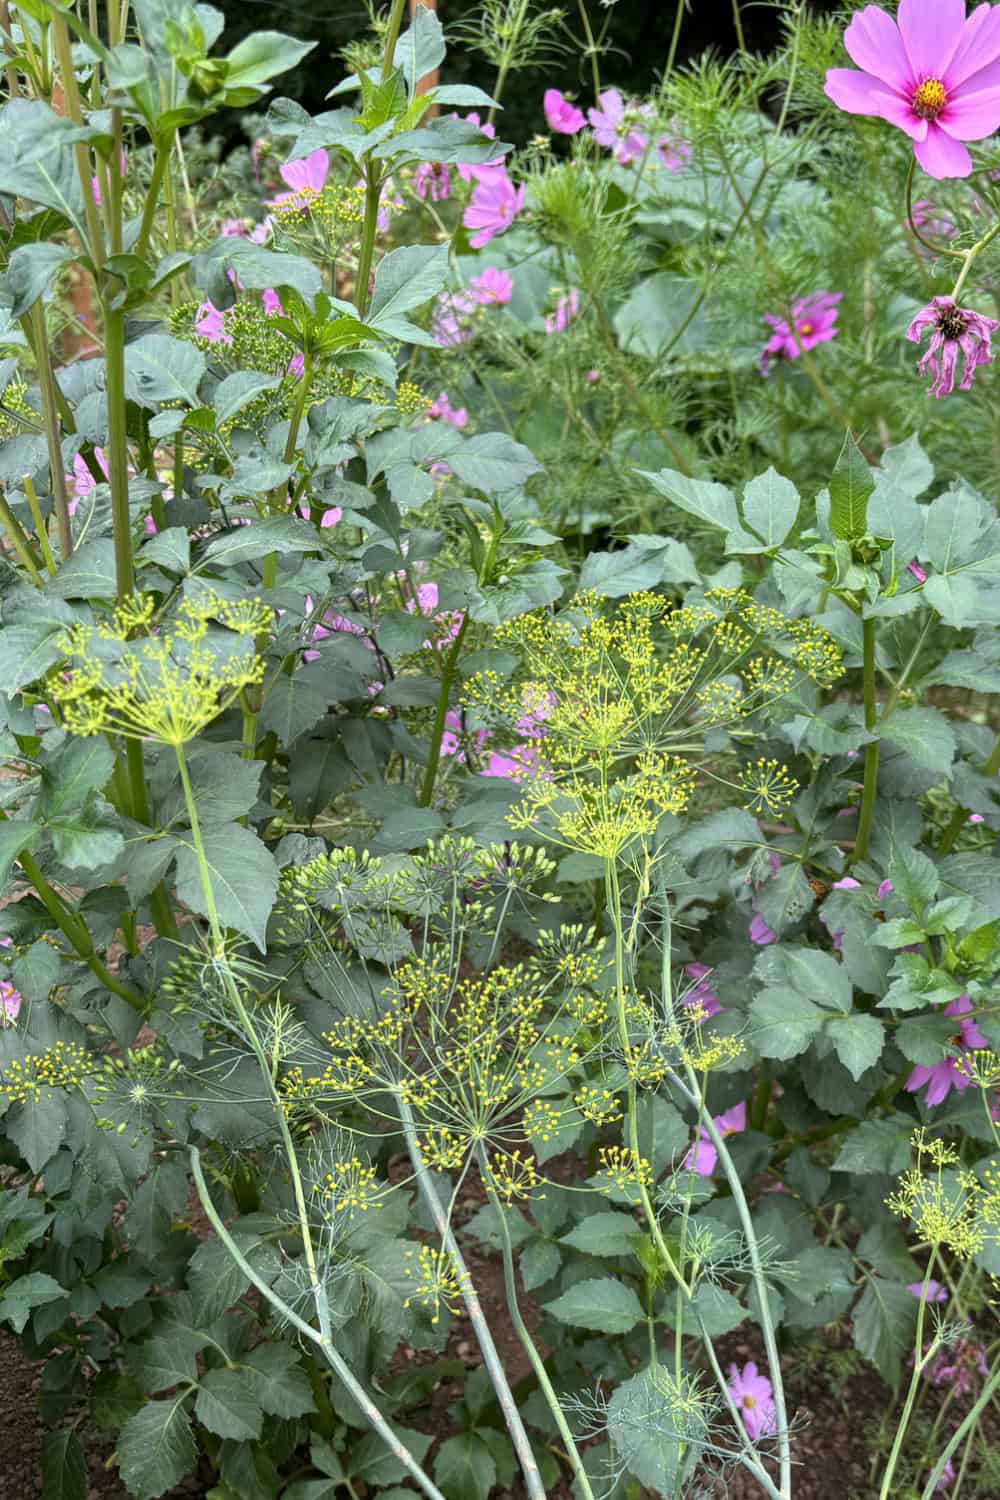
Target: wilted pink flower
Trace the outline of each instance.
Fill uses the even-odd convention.
[[[955,1476],[953,1461],[949,1458],[946,1462],[935,1487],[936,1491],[944,1491],[954,1482]]]
[[[278,195],[274,200],[267,200],[267,207],[308,208],[310,200],[323,189],[329,169],[329,157],[326,149],[320,148],[303,159],[282,164],[279,168],[279,175],[292,191]]]
[[[766,946],[778,941],[778,936],[769,926],[759,913],[755,913],[751,920],[749,927],[749,935],[752,942],[758,946]]]
[[[451,405],[446,391],[442,391],[429,408],[427,414],[430,419],[441,420],[458,429],[462,429],[468,424],[468,411],[463,407],[455,409]]]
[[[963,355],[963,371],[959,390],[971,389],[976,368],[992,361],[991,334],[1000,327],[1000,322],[970,309],[960,308],[950,296],[937,296],[914,317],[907,331],[907,339],[919,343],[927,327],[933,330],[928,348],[918,364],[919,374],[929,373],[932,379],[930,394],[939,399],[953,392],[959,354]]]
[[[924,1298],[927,1303],[943,1303],[949,1301],[949,1291],[935,1279],[928,1279],[925,1293],[924,1284],[921,1280],[907,1285],[907,1289],[916,1299]]]
[[[22,996],[9,981],[3,980],[0,984],[0,1025],[11,1023],[17,1019],[22,1003]]]
[[[836,335],[837,307],[844,293],[819,292],[798,300],[791,305],[791,322],[775,315],[764,315],[764,321],[774,329],[774,333],[762,352],[760,362],[761,371],[766,377],[772,358],[796,359],[822,342],[833,340]]]
[[[510,302],[513,290],[513,279],[507,272],[495,267],[485,267],[481,274],[471,277],[468,290],[475,302],[481,305],[505,305]]]
[[[226,329],[223,311],[217,309],[209,299],[198,307],[193,330],[199,335],[214,343],[232,344],[232,337]]]
[[[473,248],[479,249],[508,229],[524,205],[525,187],[515,188],[504,168],[478,180],[463,215],[463,225],[474,232],[468,241]]]
[[[972,1080],[958,1068],[961,1058],[949,1056],[934,1065],[918,1065],[914,1067],[905,1085],[906,1091],[915,1092],[927,1084],[925,1103],[930,1107],[940,1104],[953,1089],[960,1092],[968,1088]],[[952,1046],[965,1052],[986,1047],[989,1043],[972,1020],[962,1019],[952,1042]],[[945,1007],[943,1014],[949,1017],[964,1016],[975,1008],[971,998],[968,994],[960,996]]]
[[[588,108],[588,116],[596,143],[607,149],[612,149],[618,162],[625,166],[644,154],[648,143],[648,134],[635,128],[636,117],[653,113],[648,106],[627,109],[618,89],[610,89],[598,94],[599,108]]]
[[[927,1373],[929,1381],[935,1386],[946,1385],[955,1398],[960,1398],[968,1394],[973,1386],[973,1375],[984,1377],[990,1373],[983,1347],[970,1338],[962,1338],[948,1349],[941,1351],[932,1363]]]
[[[772,1385],[767,1377],[759,1373],[756,1364],[750,1360],[741,1369],[733,1363],[729,1368],[728,1390],[739,1411],[748,1435],[753,1442],[776,1431],[776,1421]]]
[[[916,159],[925,172],[934,178],[965,177],[972,171],[971,157],[963,142],[991,136],[1000,124],[1000,90],[997,86],[997,61],[1000,57],[1000,9],[980,4],[967,19],[964,0],[900,0],[896,22],[878,6],[870,5],[854,17],[844,34],[844,46],[861,71],[835,68],[826,73],[825,92],[843,111],[877,116],[903,130],[913,140]]]
[[[705,1127],[702,1126],[698,1141],[690,1148],[685,1159],[685,1169],[690,1171],[692,1167],[697,1175],[711,1177],[714,1173],[718,1158],[717,1148],[713,1144]],[[717,1131],[724,1139],[733,1134],[746,1130],[746,1103],[745,1101],[712,1118]]]
[[[439,202],[448,199],[451,193],[451,182],[449,169],[446,163],[420,163],[413,173],[413,190],[421,200],[429,199],[433,202]]]
[[[658,138],[655,148],[657,158],[662,166],[668,171],[675,174],[683,168],[691,157],[691,147],[680,138],[665,135]]]
[[[475,314],[477,305],[473,297],[467,292],[445,292],[440,295],[431,318],[431,333],[436,344],[443,348],[458,348],[473,336]]]
[[[708,1019],[721,1012],[722,1008],[708,978],[713,971],[710,967],[700,963],[690,963],[685,966],[685,974],[694,982],[692,988],[684,995],[684,1004],[691,1009],[699,1008],[703,1019]]]
[[[545,331],[547,335],[563,332],[576,317],[579,310],[579,295],[575,289],[571,289],[568,293],[558,299],[554,311],[546,316],[545,323]]]
[[[543,96],[543,105],[546,122],[551,130],[559,134],[575,135],[585,126],[586,119],[582,111],[572,104],[559,90],[551,88],[546,90]]]
[[[877,889],[877,899],[884,900],[886,896],[892,893],[893,889],[893,885],[891,881],[888,879],[881,881]]]

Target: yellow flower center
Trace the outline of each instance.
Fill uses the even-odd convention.
[[[746,1394],[743,1399],[743,1403],[744,1407],[751,1410],[755,1408],[755,1400],[752,1395]]]
[[[798,323],[798,330],[802,335],[807,336],[811,335],[814,325],[810,322],[807,321]]]
[[[935,78],[930,78],[923,81],[917,88],[913,96],[912,105],[915,113],[921,118],[930,121],[936,120],[947,105],[948,95],[941,81]]]

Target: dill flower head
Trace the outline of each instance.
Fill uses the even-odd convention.
[[[928,1137],[922,1126],[914,1132],[911,1142],[916,1152],[916,1163],[899,1177],[897,1190],[885,1200],[895,1217],[910,1220],[919,1238],[931,1245],[945,1247],[960,1259],[969,1260],[983,1250],[989,1241],[998,1238],[990,1216],[997,1191],[991,1180],[985,1188],[972,1173],[958,1169],[960,1160],[957,1151],[941,1139]]]
[[[254,639],[271,628],[272,611],[258,600],[228,602],[210,594],[195,599],[185,599],[172,623],[161,628],[152,624],[156,604],[150,596],[134,596],[119,603],[109,622],[96,626],[76,623],[61,636],[64,666],[50,674],[46,687],[62,711],[65,728],[80,737],[107,732],[179,747],[194,738],[236,699],[243,688],[260,682],[265,668]],[[133,638],[138,629],[151,633]],[[209,625],[216,619],[225,629]]]
[[[408,1264],[404,1274],[416,1282],[413,1290],[403,1305],[408,1309],[413,1302],[418,1302],[431,1310],[431,1324],[439,1323],[441,1305],[454,1314],[459,1311],[462,1297],[469,1279],[459,1268],[452,1254],[444,1248],[434,1249],[424,1244],[417,1255],[411,1250],[406,1252]]]
[[[78,1086],[95,1071],[96,1063],[87,1050],[76,1043],[59,1040],[40,1053],[30,1053],[21,1060],[14,1059],[7,1063],[0,1075],[0,1091],[6,1096],[8,1104],[38,1103],[44,1090],[68,1089]]]
[[[515,655],[517,666],[506,679],[490,668],[470,676],[463,700],[486,720],[521,739],[510,761],[524,798],[510,819],[515,828],[535,827],[541,814],[552,841],[606,859],[615,859],[634,838],[651,835],[663,813],[682,813],[690,802],[707,734],[727,729],[745,739],[804,678],[826,688],[841,674],[841,655],[832,637],[811,622],[792,620],[739,589],[715,589],[700,604],[674,608],[667,599],[645,592],[627,599],[610,614],[595,596],[582,594],[560,616],[532,613],[505,623],[496,631],[495,644]],[[747,768],[740,783],[751,807],[780,810],[794,793],[795,784],[778,763],[761,759]]]

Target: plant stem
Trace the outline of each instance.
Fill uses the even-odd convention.
[[[443,1494],[433,1483],[400,1440],[357,1380],[350,1368],[326,1337],[284,1303],[245,1258],[223,1222],[210,1196],[200,1163],[198,1147],[190,1146],[189,1153],[192,1175],[198,1195],[207,1218],[241,1272],[283,1319],[321,1349],[323,1355],[364,1414],[369,1423],[393,1454],[404,1466],[429,1500],[445,1500]]]
[[[922,1373],[938,1346],[939,1341],[935,1337],[925,1355],[923,1351],[923,1330],[926,1312],[927,1292],[937,1255],[937,1247],[933,1247],[928,1260],[918,1305],[916,1328],[914,1338],[914,1357],[913,1372],[880,1489],[879,1500],[890,1500],[894,1474],[908,1426]]]
[[[51,576],[55,575],[57,567],[50,545],[46,525],[42,516],[35,487],[31,476],[26,474],[22,481],[24,490],[35,527],[35,533],[47,572]]]
[[[85,142],[76,142],[73,148],[82,192],[89,242],[86,247],[95,268],[99,271],[104,263],[104,240],[98,208],[93,195],[91,165],[89,151]],[[75,126],[84,124],[80,99],[73,67],[70,36],[66,21],[57,11],[51,17],[52,31],[66,106],[66,114]]]
[[[125,313],[104,305],[105,363],[109,429],[107,456],[115,556],[117,597],[122,600],[132,593],[134,586],[134,571],[128,487],[128,460],[126,416],[125,369]]]
[[[377,232],[378,214],[382,183],[378,164],[366,163],[364,174],[365,180],[365,210],[356,277],[355,300],[362,322],[367,310],[369,298],[369,286]]]
[[[682,28],[685,9],[685,0],[677,0],[674,23],[669,50],[664,72],[664,79],[672,72],[676,57]]]
[[[418,805],[422,807],[428,807],[432,799],[441,752],[441,747],[446,726],[450,695],[468,622],[468,615],[466,612],[450,647],[444,664],[431,740],[429,757]]]
[[[984,1386],[975,1404],[966,1415],[942,1451],[921,1495],[919,1500],[933,1500],[938,1484],[950,1459],[972,1428],[978,1421],[1000,1387],[1000,1370],[998,1370]]]
[[[540,1355],[522,1316],[519,1305],[513,1256],[513,1249],[508,1226],[499,1198],[494,1196],[501,1236],[506,1295],[509,1313],[516,1333],[528,1357],[571,1461],[583,1500],[595,1500],[589,1477],[582,1462],[574,1437]],[[480,1141],[476,1150],[484,1184],[491,1179],[485,1148]]]
[[[61,553],[64,562],[73,551],[68,494],[61,445],[61,432],[55,380],[48,343],[48,338],[42,302],[38,300],[30,314],[34,332],[34,343],[48,452],[51,481]]]
[[[944,854],[950,851],[959,833],[965,824],[969,815],[967,808],[957,807],[943,834],[938,847],[938,854]],[[981,774],[985,776],[995,776],[1000,769],[1000,736],[998,736],[990,755],[982,768]]]
[[[876,796],[880,754],[880,740],[874,737],[866,746],[864,764],[864,785],[855,847],[852,862],[864,859],[867,855],[872,827]],[[865,726],[870,735],[878,729],[875,656],[876,640],[876,622],[874,617],[863,619],[863,682]]]
[[[780,1492],[758,1460],[730,1391],[727,1381],[719,1364],[712,1339],[705,1327],[703,1320],[699,1317],[699,1330],[718,1388],[726,1404],[742,1444],[741,1463],[750,1472],[772,1500],[785,1500],[785,1492]]]
[[[0,523],[8,540],[25,569],[37,587],[43,587],[43,581],[36,562],[31,552],[28,538],[13,513],[5,496],[0,493]]]
[[[408,1152],[412,1162],[420,1193],[433,1219],[443,1247],[452,1259],[459,1275],[463,1300],[488,1373],[496,1394],[521,1467],[530,1500],[545,1500],[545,1492],[531,1445],[476,1291],[469,1275],[443,1205],[429,1176],[420,1149],[411,1109],[404,1099],[396,1096]],[[502,1208],[497,1204],[498,1216],[502,1216]]]
[[[585,55],[590,59],[595,108],[600,110],[600,94],[601,90],[599,66],[599,48],[595,40],[591,26],[586,6],[586,0],[578,0],[578,7],[587,43]]]
[[[740,0],[732,0],[733,20],[736,33],[738,51],[743,57],[747,57],[747,51],[740,10]]]
[[[143,211],[135,252],[139,257],[145,257],[157,209],[159,205],[160,193],[167,168],[169,164],[173,132],[157,138],[153,170]]]

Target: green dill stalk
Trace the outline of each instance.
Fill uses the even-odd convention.
[[[550,1410],[569,1457],[583,1500],[595,1500],[590,1480],[582,1461],[575,1440],[541,1357],[521,1314],[518,1297],[511,1239],[508,1225],[497,1195],[495,1201],[502,1245],[506,1299],[510,1316],[517,1336],[529,1359],[543,1395]],[[477,1155],[484,1183],[489,1180],[489,1167],[484,1144],[478,1142]]]
[[[418,805],[422,807],[429,807],[432,798],[441,754],[441,747],[446,726],[451,690],[457,670],[461,650],[468,622],[468,615],[466,612],[447,654],[442,674],[430,746],[430,752]]]
[[[467,1269],[444,1207],[429,1175],[421,1152],[411,1109],[404,1099],[396,1096],[406,1144],[421,1196],[432,1218],[444,1249],[450,1256],[458,1272],[462,1297],[488,1373],[521,1466],[529,1500],[547,1500],[532,1447],[475,1288]],[[502,1218],[502,1207],[497,1203],[498,1218]]]
[[[865,748],[863,793],[853,860],[858,861],[867,856],[873,822],[880,754],[880,742],[877,737],[870,740]],[[863,685],[865,726],[868,734],[875,734],[878,727],[875,654],[876,646],[876,622],[874,616],[863,619]]]
[[[86,142],[76,142],[73,148],[83,198],[88,243],[86,247],[96,268],[100,270],[104,262],[104,240],[100,217],[92,189],[90,156]],[[51,26],[68,118],[78,127],[84,123],[80,99],[73,66],[69,31],[65,18],[57,10],[51,13]]]
[[[490,109],[487,118],[489,124],[494,122],[496,110],[500,103],[510,67],[515,58],[524,24],[529,10],[531,0],[517,0],[517,6],[510,24],[510,30],[502,39],[497,72],[491,92],[495,103]],[[582,0],[578,0],[581,10],[586,18]],[[586,26],[589,32],[589,21]]]
[[[192,1175],[200,1201],[210,1223],[236,1265],[283,1321],[296,1328],[301,1335],[317,1346],[337,1377],[361,1409],[370,1425],[430,1500],[445,1500],[444,1495],[434,1484],[393,1430],[331,1342],[329,1335],[320,1332],[280,1299],[268,1282],[263,1279],[249,1263],[230,1234],[211,1198],[200,1162],[200,1151],[192,1145],[188,1150]]]
[[[923,1333],[926,1311],[928,1287],[938,1253],[937,1246],[933,1246],[929,1257],[922,1284],[918,1307],[914,1344],[913,1372],[879,1492],[879,1500],[891,1500],[893,1479],[924,1369],[937,1351],[940,1342],[937,1336],[933,1339],[926,1353],[923,1352]]]

